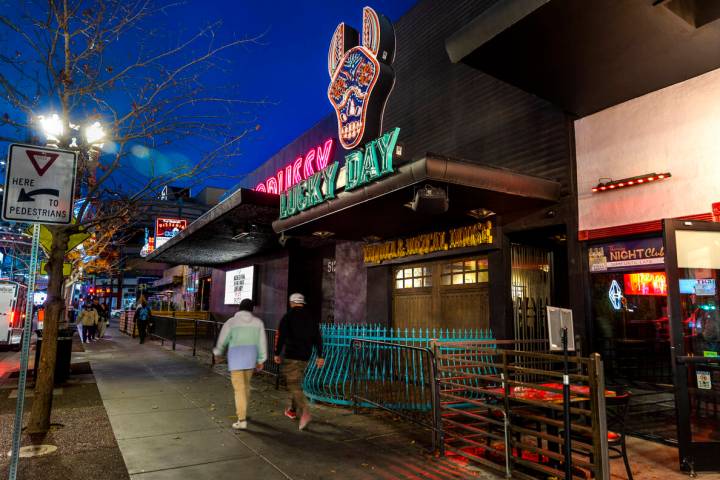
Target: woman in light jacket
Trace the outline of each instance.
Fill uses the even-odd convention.
[[[267,357],[267,345],[264,326],[263,322],[252,314],[254,305],[251,299],[243,299],[239,306],[239,311],[223,325],[213,352],[216,357],[222,357],[227,354],[228,362],[235,398],[236,412],[238,420],[232,426],[235,430],[247,429],[246,413],[250,394],[250,382],[254,368],[261,370]]]
[[[82,324],[82,335],[84,343],[89,343],[91,339],[94,340],[93,331],[98,322],[98,316],[97,312],[90,303],[86,303],[83,307],[77,322]]]

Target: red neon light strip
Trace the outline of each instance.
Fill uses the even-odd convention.
[[[671,177],[671,173],[668,172],[659,174],[653,173],[636,177],[628,178],[620,180],[601,183],[591,189],[593,193],[604,192],[609,190],[613,190],[631,186],[635,186],[666,179]]]

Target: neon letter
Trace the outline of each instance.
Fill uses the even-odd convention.
[[[304,159],[304,178],[307,179],[311,177],[314,173],[313,162],[315,158],[315,149],[311,149],[306,155]]]
[[[325,199],[327,200],[335,198],[335,189],[337,180],[338,168],[338,162],[334,162],[323,170],[322,169],[323,180],[326,192],[325,193]]]
[[[380,169],[378,163],[375,147],[376,141],[372,141],[366,145],[358,180],[358,185],[366,184],[379,177],[380,175]]]
[[[381,169],[381,174],[384,175],[393,172],[393,167],[392,160],[400,130],[400,128],[395,128],[395,129],[382,135],[376,142],[377,148],[379,153]]]
[[[318,171],[323,170],[328,165],[331,155],[332,157],[334,143],[332,138],[326,141],[323,147],[319,146],[317,148],[316,165]]]
[[[266,184],[267,192],[270,193],[276,194],[278,193],[277,184],[277,180],[273,177],[271,177],[266,180]]]
[[[276,173],[276,175],[278,186],[278,193],[280,193],[286,190],[288,188],[285,186],[284,177],[284,173],[282,169]]]
[[[298,157],[294,162],[292,167],[293,175],[293,184],[296,185],[302,180],[301,173],[302,161],[302,157]]]
[[[255,187],[255,191],[262,192],[266,192],[266,188],[264,183],[260,183]]]
[[[285,190],[289,190],[292,185],[293,185],[293,181],[292,164],[290,164],[285,167]]]
[[[362,168],[362,164],[363,156],[361,151],[357,150],[354,150],[345,156],[346,172],[347,179],[345,189],[347,191],[357,188],[359,185],[360,168]]]

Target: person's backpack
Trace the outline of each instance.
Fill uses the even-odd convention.
[[[149,318],[149,310],[147,307],[143,307],[139,309],[138,314],[138,320],[143,321],[147,321]]]

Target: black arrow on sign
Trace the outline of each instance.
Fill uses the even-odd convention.
[[[26,192],[24,188],[20,191],[17,202],[31,202],[35,201],[35,196],[40,195],[48,195],[52,196],[59,197],[59,190],[55,189],[38,189]]]

